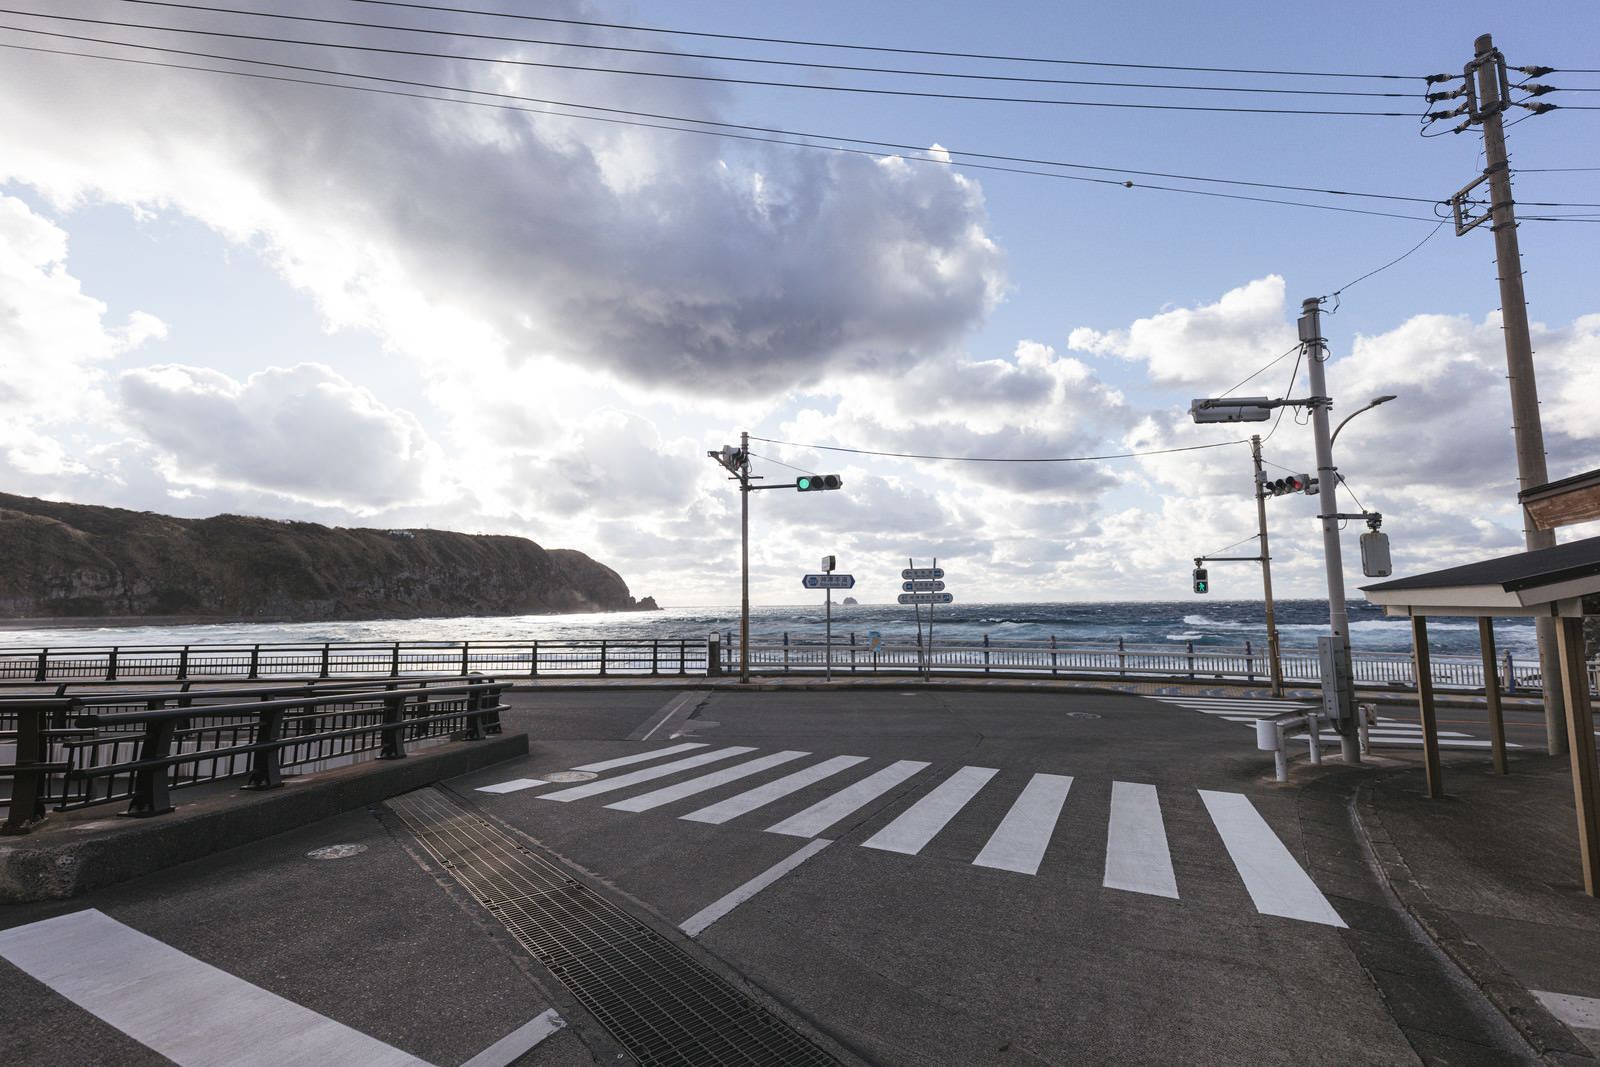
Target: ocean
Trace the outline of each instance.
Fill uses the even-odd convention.
[[[739,631],[739,609],[735,607],[670,607],[654,612],[289,623],[203,623],[188,625],[81,626],[0,630],[0,648],[351,642],[622,640],[681,638],[704,640],[710,632]],[[1055,639],[1062,644],[1107,644],[1187,646],[1266,647],[1266,627],[1262,604],[1250,601],[1195,600],[1174,602],[1131,602],[951,604],[934,609],[934,640],[1004,643]],[[874,631],[890,642],[914,642],[920,625],[925,634],[930,614],[925,606],[919,618],[911,607],[879,604],[844,605],[837,595],[831,611],[834,641],[867,643]],[[752,607],[752,641],[822,642],[825,625],[824,604]],[[1407,619],[1388,619],[1364,600],[1352,599],[1348,606],[1352,647],[1359,653],[1410,653],[1412,633]],[[1326,600],[1289,600],[1276,603],[1276,617],[1282,648],[1312,650],[1329,625]],[[1478,631],[1476,619],[1429,619],[1430,649],[1434,655],[1478,656]],[[1496,619],[1496,647],[1520,661],[1537,657],[1532,619]]]

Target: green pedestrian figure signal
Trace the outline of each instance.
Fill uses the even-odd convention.
[[[1195,594],[1207,594],[1209,590],[1208,573],[1206,568],[1200,567],[1196,567],[1193,571],[1193,585]]]

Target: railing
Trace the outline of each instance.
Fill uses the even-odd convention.
[[[639,640],[344,643],[29,648],[0,651],[0,687],[65,686],[74,690],[122,682],[395,679],[484,673],[511,683],[547,678],[701,676],[738,671],[739,655],[734,633],[711,639],[678,637]],[[881,643],[875,648],[851,635],[834,640],[831,658],[835,673],[914,672],[926,669],[942,674],[1023,674],[1061,676],[1172,678],[1259,684],[1270,676],[1267,651],[1248,642],[1241,647],[1064,643],[1056,641],[941,642],[931,651],[913,643]],[[823,671],[829,652],[821,640],[781,635],[751,643],[750,669],[763,674]],[[1357,685],[1414,688],[1413,667],[1408,653],[1356,653],[1351,660]],[[1430,656],[1434,686],[1444,689],[1482,689],[1482,657],[1456,657]],[[1281,654],[1284,681],[1292,685],[1320,686],[1320,661],[1315,650],[1284,649]],[[1508,652],[1498,664],[1503,692],[1538,692],[1541,680],[1537,661],[1515,662]],[[1600,667],[1591,663],[1592,679]]]
[[[407,748],[450,739],[475,740],[500,731],[502,683],[480,677],[443,681],[395,681],[197,691],[99,693],[91,696],[0,698],[0,750],[0,781],[12,780],[4,833],[21,833],[44,815],[47,806],[60,811],[125,800],[128,815],[147,816],[171,811],[170,790],[243,775],[245,788],[270,789],[282,785],[285,771],[315,769],[367,755],[389,760],[404,758]]]

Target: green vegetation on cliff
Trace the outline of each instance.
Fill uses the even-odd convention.
[[[654,608],[651,598],[635,601],[620,575],[578,551],[545,549],[525,538],[428,530],[349,529],[234,515],[192,520],[106,507],[60,503],[0,494],[0,617],[20,618],[178,615],[315,620],[610,611]]]

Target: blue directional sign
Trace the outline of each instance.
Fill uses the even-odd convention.
[[[930,567],[928,568],[907,568],[902,570],[902,578],[908,580],[926,580],[943,579],[945,575],[944,568]]]
[[[941,592],[946,588],[944,581],[930,580],[918,580],[916,581],[906,581],[901,584],[904,592]]]
[[[831,573],[833,574],[808,574],[803,577],[802,582],[804,588],[811,589],[849,589],[854,587],[854,577],[850,574]]]
[[[953,602],[953,594],[946,592],[924,592],[922,593],[903,593],[898,596],[898,604],[948,604]]]

